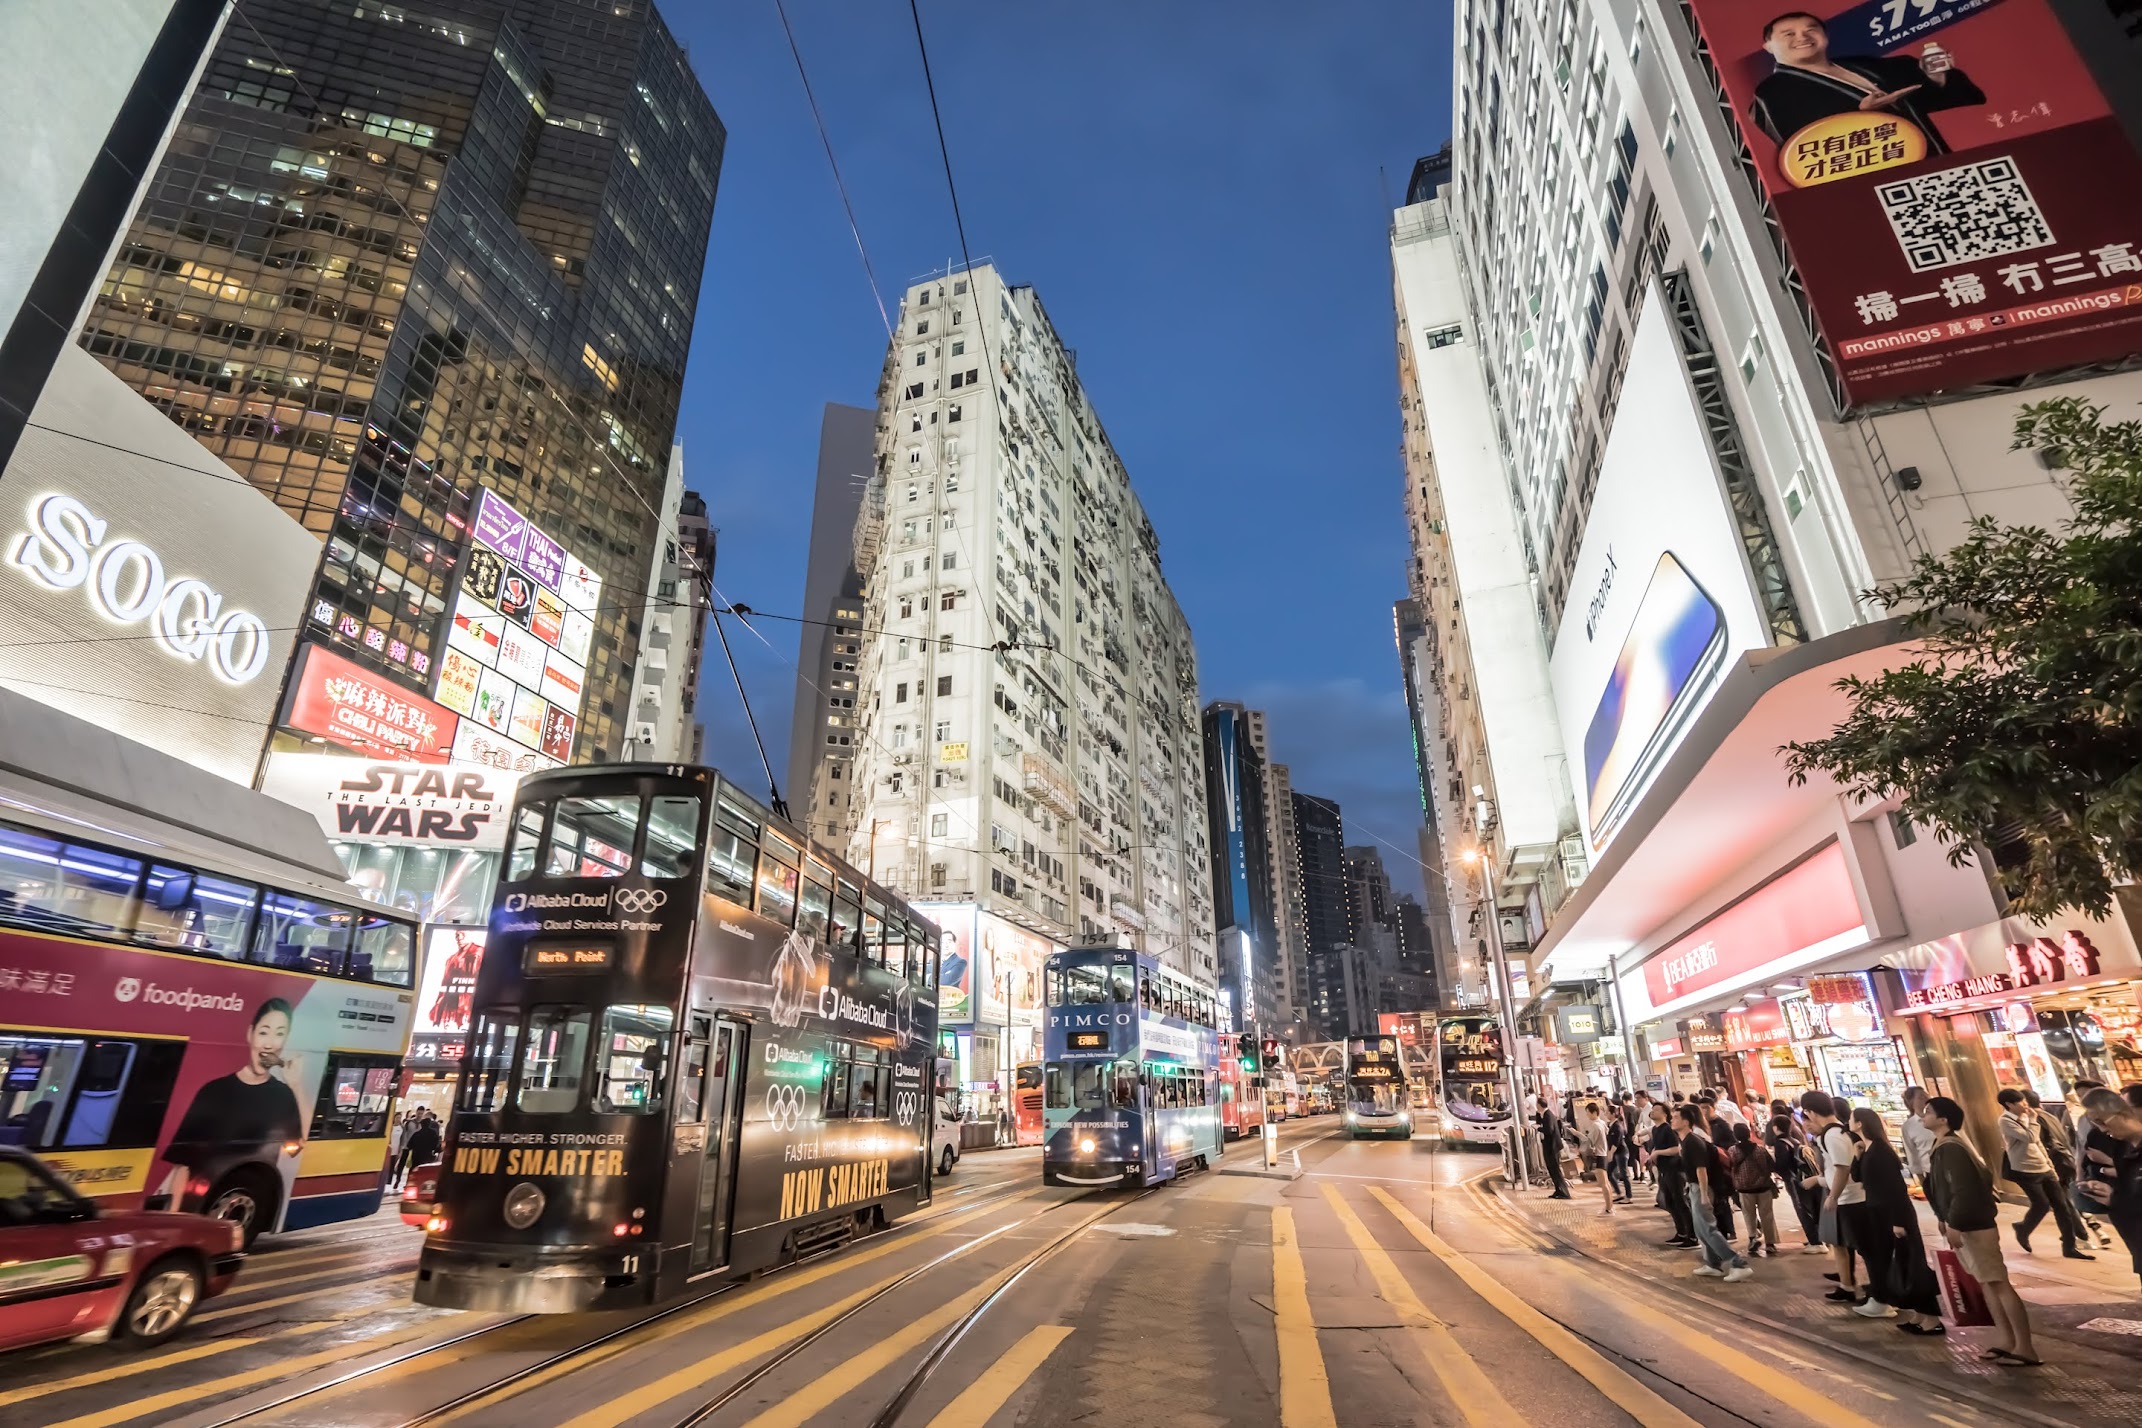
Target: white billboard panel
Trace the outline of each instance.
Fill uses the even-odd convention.
[[[1770,642],[1706,432],[1659,295],[1653,289],[1638,323],[1616,413],[1549,664],[1581,818],[1594,857],[1606,847],[1735,661]]]
[[[279,752],[270,755],[260,788],[269,795],[310,812],[330,837],[385,845],[502,850],[511,807],[522,773],[493,767],[373,760],[334,754]]]

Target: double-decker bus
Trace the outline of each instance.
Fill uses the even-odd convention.
[[[170,783],[235,830],[225,838],[76,784],[57,790],[12,763],[0,768],[0,1144],[32,1151],[76,1190],[115,1209],[185,1209],[235,1221],[248,1244],[262,1232],[301,1229],[372,1214],[382,1200],[392,1099],[411,1031],[416,925],[329,875],[335,856],[308,814],[181,766]]]
[[[530,775],[519,786],[473,1001],[472,1024],[414,1293],[421,1304],[507,1312],[557,1312],[651,1304],[706,1278],[733,1277],[828,1247],[930,1200],[929,1154],[936,1055],[938,931],[897,897],[809,840],[707,767],[625,763]]]
[[[1218,1078],[1223,1139],[1232,1140],[1259,1133],[1264,1120],[1264,1103],[1260,1089],[1250,1083],[1253,1078],[1244,1073],[1242,1059],[1232,1037],[1223,1035],[1218,1038],[1219,1046]]]
[[[1206,1167],[1222,1153],[1215,994],[1139,951],[1117,948],[1080,948],[1052,954],[1046,964],[1044,1184],[1054,1185],[1147,1185],[1173,1178],[1188,1167]]]
[[[1510,1124],[1507,1059],[1498,1018],[1490,1016],[1453,1016],[1439,1019],[1435,1044],[1441,1083],[1442,1134],[1447,1145],[1503,1144]]]
[[[1395,1036],[1348,1037],[1345,1044],[1345,1127],[1349,1138],[1377,1135],[1411,1139],[1413,1125],[1403,1050]]]
[[[1042,1143],[1044,1126],[1043,1099],[1043,1066],[1039,1062],[1022,1064],[1016,1067],[1013,1100],[1015,1143],[1020,1146],[1037,1146]]]

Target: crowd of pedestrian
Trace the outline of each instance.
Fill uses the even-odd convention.
[[[1960,1103],[1913,1085],[1905,1093],[1906,1116],[1896,1139],[1877,1110],[1816,1089],[1788,1101],[1738,1103],[1728,1091],[1705,1088],[1685,1100],[1664,1103],[1641,1091],[1537,1098],[1529,1109],[1554,1198],[1571,1200],[1570,1173],[1598,1186],[1604,1216],[1633,1203],[1636,1182],[1648,1183],[1674,1230],[1664,1247],[1701,1252],[1692,1274],[1737,1283],[1755,1277],[1754,1261],[1784,1252],[1780,1220],[1797,1227],[1801,1252],[1828,1257],[1825,1297],[1865,1319],[1894,1321],[1898,1330],[1920,1337],[1945,1335],[1941,1282],[1924,1241],[1913,1186],[1932,1208],[1942,1247],[1980,1288],[1994,1331],[1979,1358],[2001,1366],[2039,1365],[2026,1307],[2010,1281],[1999,1226],[1999,1183],[2011,1182],[2026,1204],[2009,1229],[2020,1252],[2033,1254],[2032,1234],[2051,1217],[2067,1258],[2090,1260],[2119,1237],[2142,1278],[2142,1083],[2119,1090],[2085,1080],[2070,1099],[2050,1108],[2029,1088],[1999,1092],[2001,1165],[1990,1166],[1964,1132],[1967,1117]]]

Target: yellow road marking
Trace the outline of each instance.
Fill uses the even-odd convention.
[[[1540,1312],[1526,1304],[1494,1278],[1455,1251],[1414,1214],[1379,1186],[1368,1189],[1418,1242],[1454,1272],[1467,1286],[1513,1323],[1526,1332],[1646,1428],[1698,1428],[1695,1421]]]
[[[1483,1425],[1518,1420],[1517,1414],[1441,1320],[1432,1314],[1412,1289],[1386,1251],[1374,1239],[1363,1222],[1329,1182],[1321,1190],[1376,1280],[1380,1296],[1408,1319],[1403,1331],[1411,1337],[1451,1403],[1470,1424]]]
[[[607,1404],[570,1419],[565,1428],[610,1428],[809,1332],[900,1278],[901,1270],[861,1289],[826,1308],[770,1329],[746,1341],[649,1382]],[[763,1293],[724,1295],[707,1309],[661,1325],[665,1339],[743,1310],[758,1308],[772,1298],[946,1232],[965,1221],[1042,1193],[1038,1188],[996,1204],[974,1208],[948,1216],[924,1231],[851,1255],[835,1256],[814,1266],[765,1282]],[[639,1344],[622,1341],[596,1354],[578,1356],[515,1384],[512,1394],[490,1395],[449,1416],[445,1422],[479,1408],[486,1408],[568,1373],[579,1373]]]
[[[152,1357],[125,1361],[110,1367],[22,1388],[0,1392],[0,1407],[48,1395],[177,1365],[261,1342],[258,1338],[239,1338],[196,1344]]]
[[[1327,1373],[1307,1297],[1306,1276],[1293,1210],[1283,1205],[1273,1209],[1274,1302],[1280,1377],[1280,1407],[1282,1428],[1337,1428]]]
[[[1044,1325],[1029,1331],[1012,1349],[930,1421],[928,1428],[983,1428],[1073,1330],[1068,1326]]]
[[[49,1424],[45,1428],[105,1428],[183,1405],[197,1405],[212,1396],[225,1394],[273,1379],[298,1374],[331,1362],[349,1360],[352,1346],[344,1345],[332,1349],[292,1359],[282,1359],[244,1372],[142,1398],[104,1410]],[[401,1337],[415,1338],[420,1330]]]

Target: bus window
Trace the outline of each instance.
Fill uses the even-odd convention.
[[[645,842],[640,869],[642,876],[660,878],[681,878],[693,875],[700,817],[700,801],[696,796],[665,796],[653,797],[649,802]]]
[[[707,853],[707,880],[709,891],[745,906],[750,905],[756,858],[756,835],[747,836],[718,822],[708,834]]]
[[[560,1113],[573,1111],[578,1106],[591,1017],[587,1009],[563,1005],[539,1005],[530,1011],[516,1098],[517,1109],[530,1113]]]
[[[397,1058],[332,1052],[321,1077],[320,1090],[308,1134],[308,1140],[373,1138],[386,1136],[386,1120],[399,1067]]]
[[[134,893],[144,867],[143,861],[81,844],[62,843],[19,828],[0,829],[0,916],[23,925],[98,933],[122,932],[130,927],[134,913]]]
[[[1110,974],[1113,1000],[1120,1004],[1131,1003],[1135,997],[1135,965],[1127,961],[1111,963]]]
[[[399,987],[409,987],[412,983],[413,959],[413,929],[407,924],[383,918],[367,916],[360,919],[356,939],[356,949],[350,960],[349,975]]]
[[[630,795],[560,799],[553,822],[547,870],[549,876],[615,878],[629,871],[641,800]]]
[[[281,968],[339,975],[349,951],[356,917],[349,910],[289,894],[271,892],[264,895],[252,942],[251,961]]]
[[[802,881],[796,927],[814,938],[822,938],[826,935],[831,913],[831,880],[829,870],[812,858],[808,860]]]
[[[783,926],[793,926],[796,908],[799,876],[795,861],[796,851],[783,840],[769,834],[759,861],[757,911]]]
[[[183,948],[231,960],[245,959],[245,938],[260,891],[254,886],[157,863],[151,867],[145,886],[143,903],[133,931],[134,940],[155,945]]]
[[[641,1113],[659,1110],[662,1104],[663,1074],[673,1016],[670,1007],[654,1004],[619,1004],[605,1010],[601,1041],[601,1073],[595,1101],[595,1111]]]
[[[168,1109],[172,1086],[185,1048],[181,1041],[0,1033],[0,1142],[32,1149],[153,1146]]]
[[[468,1040],[458,1109],[474,1112],[492,1112],[502,1108],[515,1059],[519,1030],[517,1010],[509,1008],[492,1008],[477,1015]]]
[[[1108,994],[1106,975],[1103,968],[1090,964],[1070,965],[1064,969],[1066,1005],[1097,1005],[1106,1002]]]
[[[828,939],[832,944],[852,949],[861,921],[861,896],[857,887],[844,878],[837,880],[832,907]]]
[[[522,806],[517,812],[503,863],[502,880],[515,881],[526,879],[535,873],[539,847],[549,806],[546,801]]]

